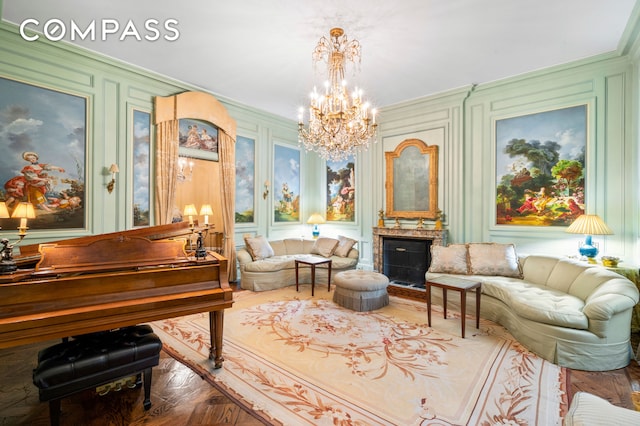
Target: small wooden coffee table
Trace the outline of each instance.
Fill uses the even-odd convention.
[[[331,276],[332,260],[327,258],[314,256],[309,257],[301,258],[295,260],[296,291],[300,290],[299,289],[299,264],[305,264],[311,266],[311,274],[312,296],[314,295],[315,280],[316,266],[323,264],[328,264],[328,292],[331,288]]]
[[[443,296],[444,317],[446,320],[447,314],[447,290],[452,290],[459,291],[461,295],[461,327],[462,339],[465,335],[466,303],[466,297],[467,291],[475,289],[476,297],[476,328],[479,328],[480,298],[481,300],[481,282],[472,280],[446,276],[439,276],[426,280],[425,284],[427,300],[428,322],[428,326],[431,327],[431,287],[437,287],[442,288]]]

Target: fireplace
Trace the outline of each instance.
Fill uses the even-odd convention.
[[[426,294],[424,290],[424,275],[430,264],[430,246],[435,245],[447,245],[447,230],[373,227],[373,250],[374,270],[383,273],[389,278],[390,282],[388,289],[389,294],[424,300]]]
[[[383,238],[383,274],[389,278],[390,283],[400,285],[411,287],[424,288],[424,276],[430,264],[430,247],[433,240],[423,239],[389,238]]]

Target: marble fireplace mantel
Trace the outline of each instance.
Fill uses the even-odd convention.
[[[400,238],[418,240],[431,240],[433,245],[440,245],[445,246],[447,243],[447,238],[448,234],[447,230],[422,229],[412,228],[378,227],[373,227],[373,246],[374,270],[379,272],[383,271],[383,242],[384,238]]]

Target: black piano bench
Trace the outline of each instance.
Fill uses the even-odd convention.
[[[144,375],[144,409],[148,410],[151,405],[150,396],[152,372],[152,367],[158,365],[162,343],[149,325],[139,325],[108,331],[82,335],[41,350],[38,355],[38,364],[33,373],[33,382],[39,389],[39,398],[42,402],[49,401],[51,425],[59,425],[60,407],[60,399],[81,391],[101,386],[126,377],[136,375],[139,384],[140,374]]]

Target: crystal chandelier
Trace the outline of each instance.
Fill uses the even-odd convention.
[[[332,28],[330,32],[330,40],[323,36],[318,43],[313,53],[313,62],[326,61],[328,70],[328,80],[325,84],[325,93],[320,95],[315,87],[311,95],[308,126],[306,129],[303,122],[304,108],[299,109],[299,142],[308,151],[315,151],[322,159],[341,160],[354,155],[359,148],[368,148],[369,140],[375,136],[377,126],[375,109],[369,110],[369,103],[362,100],[362,91],[357,88],[349,95],[344,77],[346,60],[360,64],[360,43],[356,40],[349,41],[341,28]]]

